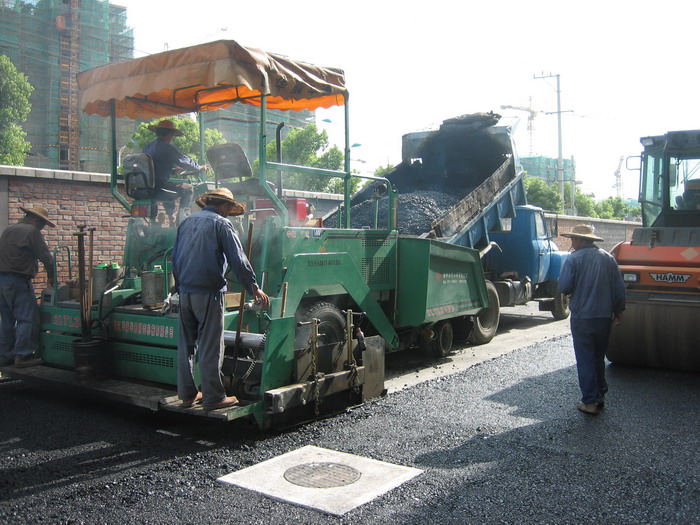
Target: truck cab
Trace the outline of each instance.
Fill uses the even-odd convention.
[[[644,149],[642,156],[640,199],[642,205],[643,223],[644,227],[681,227],[700,226],[700,131],[679,132],[675,131],[663,136],[651,136],[640,139]]]
[[[543,283],[547,281],[558,279],[562,264],[568,254],[559,250],[550,232],[542,209],[531,205],[516,206],[516,217],[502,219],[502,230],[491,232],[490,239],[498,244],[498,249],[491,250],[485,257],[483,261],[485,269],[488,275],[496,278],[501,275],[511,275],[517,278],[529,277],[536,283]]]
[[[542,209],[531,205],[516,206],[514,218],[503,218],[501,230],[490,232],[490,239],[497,245],[487,253],[482,260],[485,272],[497,289],[501,306],[511,306],[525,303],[533,299],[540,300],[540,309],[552,312],[554,297],[558,292],[557,280],[568,253],[559,250],[553,239],[555,233],[550,231]]]

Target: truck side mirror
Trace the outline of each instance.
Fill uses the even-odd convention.
[[[671,162],[669,165],[669,187],[673,188],[674,187],[678,186],[678,164]]]
[[[640,171],[641,169],[641,162],[642,156],[631,156],[626,158],[625,165],[626,169]]]

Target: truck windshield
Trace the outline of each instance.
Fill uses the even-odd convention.
[[[670,172],[669,189],[670,207],[679,210],[691,210],[700,209],[700,158],[679,158],[671,156],[669,160],[669,174]]]

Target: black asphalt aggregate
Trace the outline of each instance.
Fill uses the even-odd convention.
[[[331,418],[275,433],[259,433],[256,428],[163,415],[109,404],[17,381],[0,381],[0,524],[169,524],[178,523],[217,524],[527,524],[531,523],[700,524],[700,374],[608,365],[610,389],[603,414],[594,417],[577,412],[578,390],[570,336],[563,336],[487,361],[460,372],[394,393]],[[217,483],[218,477],[309,444],[425,470],[420,476],[339,518],[278,501],[238,488]]]

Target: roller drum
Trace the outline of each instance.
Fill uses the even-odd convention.
[[[615,363],[693,371],[700,371],[700,304],[664,301],[642,302],[628,301],[622,324],[618,327],[613,327],[608,350],[606,355],[611,362]]]

